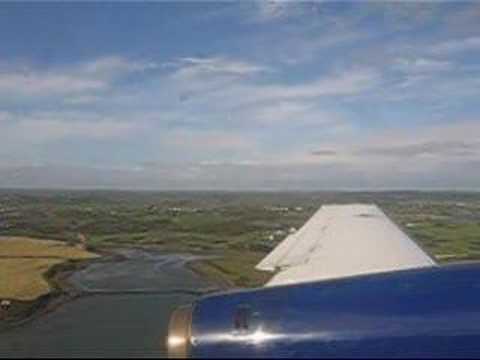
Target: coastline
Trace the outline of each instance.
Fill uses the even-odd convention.
[[[236,288],[235,284],[224,274],[219,271],[217,272],[212,271],[214,267],[209,259],[204,259],[202,260],[195,260],[187,262],[185,265],[189,270],[193,272],[199,276],[209,280],[216,284],[220,289],[220,291],[224,291],[229,290]]]
[[[42,275],[51,288],[50,292],[35,299],[30,301],[18,300],[12,299],[12,313],[0,321],[0,333],[1,333],[26,324],[42,316],[52,312],[61,306],[85,295],[71,284],[68,279],[74,272],[79,271],[87,267],[91,264],[103,260],[103,251],[95,251],[100,257],[96,259],[76,260],[71,260],[55,265]]]
[[[92,296],[98,296],[98,293],[91,293],[80,289],[73,284],[69,279],[74,273],[82,270],[95,263],[108,261],[111,262],[120,262],[126,260],[126,257],[119,252],[119,250],[130,249],[139,249],[145,251],[163,251],[164,249],[148,247],[128,246],[111,248],[99,248],[91,249],[92,252],[101,256],[95,259],[77,260],[71,260],[55,265],[42,275],[52,289],[49,293],[30,301],[13,300],[12,312],[0,321],[0,334],[27,324],[55,311],[62,306],[83,297]],[[207,294],[211,292],[224,291],[234,288],[233,282],[228,280],[228,276],[219,272],[215,273],[207,269],[212,267],[208,259],[193,259],[185,262],[184,266],[190,271],[214,284],[214,288],[200,290],[199,294]],[[170,251],[164,251],[167,254],[173,254],[176,252]]]

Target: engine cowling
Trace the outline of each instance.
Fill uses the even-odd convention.
[[[476,357],[480,356],[480,264],[469,264],[360,276],[343,279],[219,294],[204,298],[188,307],[181,308],[172,315],[168,340],[169,355],[179,357],[397,357]]]

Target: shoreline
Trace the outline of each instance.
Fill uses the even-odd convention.
[[[205,259],[201,260],[197,260],[189,261],[185,263],[185,267],[197,275],[211,281],[219,286],[219,290],[222,291],[231,290],[236,288],[235,284],[231,280],[230,281],[226,275],[220,274],[220,272],[212,273],[211,269],[214,268],[209,259]]]
[[[149,247],[129,246],[123,246],[112,248],[108,247],[89,250],[101,257],[95,259],[67,261],[63,263],[55,265],[42,275],[50,286],[52,290],[47,294],[43,295],[32,301],[12,300],[14,310],[12,314],[5,318],[0,320],[0,334],[28,324],[42,317],[55,311],[62,306],[75,300],[89,296],[101,296],[105,294],[98,292],[90,292],[82,290],[75,286],[69,279],[75,272],[83,270],[94,263],[107,261],[112,262],[121,262],[128,259],[117,250],[133,249],[147,251],[161,251],[162,249]],[[227,277],[217,274],[205,270],[205,267],[212,267],[208,263],[208,259],[193,259],[185,262],[184,265],[188,270],[212,283],[213,287],[205,289],[199,289],[197,294],[193,289],[191,293],[200,296],[219,291],[225,291],[234,288],[233,282],[228,281]],[[114,295],[131,294],[129,291],[117,293],[111,293]],[[175,254],[175,251],[164,251],[165,254]],[[182,292],[182,289],[173,289],[172,292]],[[105,295],[110,295],[106,291]]]
[[[24,325],[54,311],[63,305],[86,295],[69,283],[68,279],[74,272],[79,271],[87,267],[93,263],[103,259],[102,251],[95,251],[95,253],[100,255],[100,258],[94,259],[72,261],[72,260],[55,265],[42,275],[51,288],[50,292],[35,299],[30,301],[16,300],[12,299],[13,308],[19,309],[13,311],[13,315],[7,317],[0,322],[0,333],[5,332]]]

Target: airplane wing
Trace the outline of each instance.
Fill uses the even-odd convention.
[[[436,266],[435,261],[427,254],[410,238],[395,225],[376,205],[356,204],[348,205],[329,205],[323,206],[294,234],[290,235],[257,265],[258,270],[277,272],[265,286],[275,286],[345,277],[357,275],[407,269]]]

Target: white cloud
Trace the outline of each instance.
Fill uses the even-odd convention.
[[[318,144],[317,148],[313,148],[308,152],[290,151],[284,152],[279,149],[277,153],[251,159],[243,159],[244,163],[234,162],[206,162],[201,164],[209,172],[216,175],[215,180],[223,179],[225,186],[237,185],[257,187],[261,184],[268,184],[276,188],[319,189],[324,188],[333,189],[341,187],[350,188],[422,188],[475,187],[475,180],[480,174],[478,159],[480,155],[480,143],[477,136],[480,132],[480,124],[470,121],[431,125],[418,128],[413,136],[412,131],[396,129],[389,131],[379,131],[369,136],[341,136]],[[200,179],[208,175],[203,174]]]
[[[241,122],[255,124],[255,126],[267,126],[288,128],[286,127],[294,128],[299,126],[318,125],[328,125],[328,132],[331,133],[338,129],[345,124],[343,118],[337,113],[327,111],[314,102],[306,101],[279,100],[264,103],[253,104],[235,113],[235,118]]]
[[[380,74],[372,69],[365,68],[361,69],[354,69],[318,79],[312,82],[298,85],[271,85],[258,88],[260,93],[264,93],[264,97],[280,99],[283,98],[310,98],[333,95],[348,95],[357,94],[375,87],[380,82]]]
[[[263,71],[267,71],[266,67],[244,61],[219,57],[200,58],[190,57],[185,57],[167,65],[178,67],[178,68],[172,77],[179,79],[189,79],[196,78],[200,76],[220,75],[237,76],[243,76],[255,74]]]
[[[80,77],[70,74],[42,73],[31,71],[25,73],[0,73],[0,93],[10,96],[15,95],[39,96],[77,93],[102,90],[108,87],[107,82],[97,79]]]
[[[299,18],[311,15],[317,15],[320,10],[320,1],[303,1],[281,0],[257,0],[250,2],[245,2],[248,6],[247,19],[245,20],[256,23],[265,23],[274,21],[278,21],[289,18]]]
[[[337,138],[335,142],[319,144],[319,149],[327,148],[331,151],[333,156],[359,164],[367,168],[372,167],[384,168],[387,172],[391,164],[407,169],[418,169],[435,166],[440,162],[449,161],[469,161],[477,159],[480,154],[480,142],[477,137],[480,132],[480,123],[473,121],[460,121],[426,126],[419,126],[414,130],[395,129],[379,131],[367,137],[349,138],[351,137]],[[317,158],[314,153],[306,154],[305,159],[311,160]],[[318,156],[318,161],[323,160]]]
[[[321,189],[400,188],[475,188],[480,171],[478,159],[480,152],[480,144],[475,135],[479,133],[480,125],[474,122],[459,122],[447,124],[426,126],[417,130],[413,139],[411,131],[401,130],[382,131],[370,136],[357,136],[336,138],[318,145],[317,151],[302,153],[278,149],[274,153],[258,155],[251,151],[255,146],[251,138],[244,139],[240,134],[232,132],[198,131],[173,132],[165,135],[177,151],[202,151],[208,146],[212,157],[200,156],[199,161],[179,160],[169,157],[161,161],[140,166],[106,167],[99,166],[87,168],[47,165],[38,167],[26,166],[16,169],[12,163],[3,171],[0,166],[0,184],[19,186],[108,187],[170,189]],[[239,156],[220,159],[215,155],[218,151],[235,148],[239,151]]]
[[[287,121],[294,122],[304,121],[306,117],[310,117],[313,104],[287,101],[280,101],[280,102],[263,105],[259,105],[243,116],[247,117],[259,123],[272,124],[279,123]]]
[[[253,140],[246,137],[239,133],[217,130],[205,130],[201,131],[187,130],[173,130],[166,133],[162,136],[162,145],[173,146],[176,150],[188,152],[192,152],[199,151],[208,152],[212,150],[216,150],[220,151],[225,150],[239,151],[252,150]]]
[[[294,33],[278,42],[270,44],[260,51],[265,51],[267,55],[271,56],[277,61],[290,65],[300,66],[303,63],[315,61],[319,55],[326,51],[331,49],[335,50],[335,47],[344,46],[348,46],[348,44],[355,44],[355,42],[365,40],[372,35],[363,30],[351,29],[341,27],[340,30],[330,29],[315,37],[307,36],[302,33]]]
[[[77,112],[38,112],[26,115],[18,115],[8,114],[8,122],[0,125],[0,139],[3,144],[7,144],[14,145],[18,147],[27,146],[33,144],[40,144],[70,137],[77,137],[85,139],[100,139],[124,137],[131,134],[143,127],[143,123],[135,123],[116,118],[104,117],[100,115]]]
[[[286,17],[293,6],[293,2],[281,1],[276,1],[269,0],[265,1],[257,1],[253,3],[255,12],[254,13],[254,20],[262,22],[265,21],[269,21]]]
[[[198,165],[204,167],[229,166],[265,166],[265,164],[258,161],[252,160],[237,160],[229,161],[209,160],[203,160],[205,161],[201,161]]]
[[[237,81],[233,82],[221,76],[200,76],[194,79],[192,78],[187,81],[175,81],[170,88],[181,93],[189,93],[188,99],[198,105],[207,103],[213,106],[225,109],[226,107],[235,108],[262,102],[312,100],[316,98],[327,96],[342,96],[357,95],[368,91],[379,85],[382,79],[380,73],[372,69],[366,68],[354,68],[345,71],[326,75],[311,81],[293,84],[286,84],[272,81],[267,85],[251,81]]]
[[[397,85],[401,88],[402,88],[402,93],[392,98],[395,99],[403,99],[407,98],[413,94],[409,93],[404,93],[403,89],[415,87],[421,84],[428,79],[430,79],[430,77],[424,74],[408,74],[406,78],[400,83]]]
[[[145,94],[155,99],[170,95],[172,100],[165,102],[161,112],[163,121],[171,126],[209,130],[231,128],[237,131],[243,131],[247,137],[251,138],[268,129],[280,133],[290,130],[306,132],[306,128],[314,128],[326,135],[350,130],[350,126],[339,112],[334,111],[320,102],[321,97],[337,97],[341,99],[348,96],[367,93],[381,83],[381,75],[371,68],[353,68],[342,72],[328,73],[316,80],[290,84],[281,83],[270,81],[266,84],[251,78],[230,81],[222,75],[206,74],[199,75],[194,79],[185,80],[166,76],[168,81],[160,82],[158,87],[166,91]],[[238,144],[238,139],[231,139],[229,144]],[[191,143],[189,137],[179,136],[186,139],[185,144]],[[268,139],[268,143],[275,142],[275,139]],[[213,138],[210,142],[219,142]]]
[[[118,56],[107,56],[105,57],[99,58],[80,65],[80,71],[85,73],[87,75],[98,77],[105,77],[109,78],[123,74],[134,72],[141,72],[155,69],[159,66],[154,62],[148,62],[135,60],[131,60]]]
[[[110,119],[106,119],[93,122],[83,121],[42,120],[27,120],[21,121],[15,126],[14,133],[20,138],[24,138],[36,142],[42,142],[55,140],[73,136],[78,137],[100,139],[125,136],[131,133],[136,127],[134,124],[120,121],[115,121]]]
[[[430,52],[440,55],[445,55],[458,53],[462,52],[473,51],[480,51],[480,36],[473,36],[469,37],[460,39],[455,39],[439,43],[434,45],[430,47]]]
[[[65,99],[65,103],[71,105],[84,105],[94,103],[99,101],[103,98],[102,97],[94,95],[85,95],[79,94],[81,95],[75,95],[68,97]]]
[[[249,80],[255,79],[264,72],[269,72],[272,70],[265,66],[250,62],[236,59],[231,59],[218,56],[218,57],[201,58],[189,57],[182,58],[175,61],[163,64],[165,68],[172,69],[165,78],[161,78],[158,84],[160,90],[168,88],[168,93],[177,92],[181,101],[188,100],[200,96],[204,96],[208,93],[230,88],[236,84],[242,84]]]
[[[156,64],[152,62],[131,61],[125,58],[114,56],[104,57],[83,63],[75,64],[70,66],[47,70],[41,70],[31,66],[26,66],[19,68],[14,65],[3,65],[0,74],[0,94],[10,97],[14,96],[45,97],[50,96],[88,94],[96,93],[110,88],[116,79],[132,72],[140,72],[156,68]]]
[[[2,122],[6,122],[6,121],[11,119],[11,114],[5,111],[0,111],[0,123]]]
[[[395,60],[393,68],[407,73],[429,73],[443,71],[451,70],[453,67],[453,63],[449,61],[445,61],[427,58],[400,58]]]

